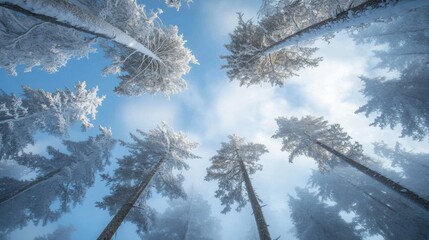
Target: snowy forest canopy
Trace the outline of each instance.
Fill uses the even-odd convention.
[[[429,239],[429,107],[429,2],[422,0],[274,0],[233,1],[167,0],[30,0],[26,1],[0,0],[0,239],[154,239],[399,239]]]

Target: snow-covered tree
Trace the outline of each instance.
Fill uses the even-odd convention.
[[[396,70],[400,72],[409,65],[418,62],[428,62],[429,58],[429,37],[427,33],[427,27],[429,23],[429,4],[426,3],[424,6],[419,7],[400,15],[395,16],[384,22],[376,22],[361,28],[356,29],[350,34],[357,44],[365,44],[369,43],[377,45],[383,45],[384,47],[373,51],[375,56],[380,60],[375,66],[377,68],[384,68],[390,70]],[[426,1],[419,1],[424,3]]]
[[[122,29],[153,51],[163,62],[158,61],[130,48],[107,41],[100,42],[103,48],[107,57],[112,59],[112,64],[108,67],[104,69],[104,74],[120,74],[121,83],[115,88],[115,92],[121,95],[139,95],[143,93],[148,93],[152,94],[160,92],[167,96],[184,90],[187,86],[183,76],[190,71],[190,63],[197,63],[196,58],[192,55],[191,51],[184,46],[185,42],[175,26],[162,26],[158,20],[158,16],[162,11],[147,13],[143,7],[136,5],[135,1],[127,0],[129,1],[106,1],[106,5],[99,14],[105,19],[112,22],[116,26]]]
[[[65,240],[69,240],[73,239],[71,237],[72,232],[76,229],[72,226],[74,225],[62,226],[64,225],[59,225],[53,232],[48,234],[36,237],[34,240],[60,240],[58,239]]]
[[[399,72],[399,76],[389,79],[383,76],[379,77],[360,77],[364,84],[363,94],[369,99],[367,103],[358,109],[355,113],[363,113],[367,116],[372,114],[376,114],[376,118],[371,125],[383,128],[388,126],[392,128],[398,126],[402,126],[402,136],[408,136],[421,141],[429,135],[429,113],[427,107],[429,100],[428,94],[429,86],[427,79],[429,75],[428,71],[429,57],[429,38],[427,27],[429,23],[429,5],[394,18],[389,23],[378,23],[370,25],[369,27],[356,32],[352,37],[359,43],[372,43],[385,46],[384,50],[379,50],[375,51],[375,56],[381,61],[374,67]]]
[[[45,71],[52,73],[58,71],[59,68],[65,65],[69,59],[85,57],[96,50],[91,46],[95,43],[95,38],[88,35],[84,35],[77,30],[50,23],[18,13],[9,9],[0,7],[0,68],[4,68],[12,75],[17,75],[16,68],[19,65],[24,65],[26,73],[34,67],[40,66]]]
[[[0,90],[0,158],[7,158],[15,155],[21,151],[26,146],[34,142],[33,135],[39,130],[46,133],[58,136],[66,135],[68,127],[75,122],[81,122],[83,130],[92,127],[90,118],[95,119],[97,108],[102,102],[105,96],[99,97],[97,95],[98,88],[86,89],[86,82],[79,82],[75,87],[74,91],[67,89],[63,91],[58,90],[52,93],[41,90],[34,90],[28,87],[23,87],[24,94],[22,98],[4,93]]]
[[[42,0],[30,0],[21,2],[17,2],[12,0],[0,0],[0,6],[44,21],[60,25],[69,28],[75,29],[85,33],[89,33],[98,37],[105,38],[133,49],[159,61],[161,61],[157,56],[138,41],[133,38],[125,32],[99,17],[92,14],[73,4],[68,1]]]
[[[267,55],[261,55],[261,52],[267,44],[264,30],[262,27],[255,24],[250,20],[244,22],[242,14],[239,14],[239,21],[234,33],[230,35],[232,41],[225,46],[230,53],[230,55],[220,57],[227,61],[227,64],[221,67],[227,69],[227,73],[230,80],[239,80],[241,85],[247,86],[264,82],[268,82],[272,85],[283,86],[285,79],[297,75],[296,72],[300,69],[305,67],[316,66],[322,58],[312,58],[313,53],[317,50],[316,48],[300,47],[292,47],[291,49],[279,51],[275,53]]]
[[[0,9],[14,18],[0,18],[0,22],[4,21],[4,34],[0,31],[0,43],[4,42],[5,49],[10,52],[2,52],[0,56],[0,67],[4,67],[14,74],[15,65],[24,64],[29,68],[38,65],[49,71],[55,71],[73,57],[83,57],[93,50],[91,46],[97,38],[107,57],[112,60],[112,64],[104,69],[103,74],[120,74],[121,83],[114,91],[122,95],[139,95],[143,93],[153,93],[161,92],[167,96],[184,90],[187,85],[183,76],[189,72],[191,63],[197,63],[196,58],[192,55],[191,51],[184,46],[185,42],[175,26],[163,26],[157,19],[162,10],[147,13],[143,5],[139,5],[135,0],[118,1],[114,0],[103,0],[93,1],[85,0],[55,1],[51,0],[33,1],[11,4],[15,1],[4,0],[0,1],[0,5],[5,5],[10,9]],[[178,8],[181,1],[165,1],[169,5]],[[24,13],[32,13],[28,16],[11,10],[25,10]],[[62,36],[62,31],[70,34]],[[35,45],[41,47],[33,51]],[[17,51],[13,52],[13,47],[17,47]],[[36,38],[31,37],[38,33]],[[25,25],[19,23],[25,21]],[[37,39],[36,45],[33,39]]]
[[[97,14],[117,27],[124,30],[130,35],[146,46],[160,58],[162,62],[153,59],[139,52],[119,44],[113,43],[109,41],[101,41],[101,46],[104,50],[106,57],[112,60],[112,64],[103,70],[103,74],[118,74],[121,81],[119,85],[115,89],[116,93],[122,95],[139,95],[143,93],[147,93],[154,94],[160,92],[167,96],[177,93],[185,89],[188,86],[182,77],[190,71],[190,64],[197,63],[196,58],[192,55],[191,51],[184,46],[185,42],[175,26],[163,26],[158,19],[158,15],[162,13],[162,10],[148,13],[143,6],[139,5],[133,0],[122,1],[104,0],[98,5],[92,8],[94,14]],[[180,1],[169,1],[169,3],[176,4],[180,5]],[[86,0],[74,0],[82,2]]]
[[[184,180],[184,176],[180,173],[175,173],[176,170],[181,171],[190,168],[184,159],[199,158],[190,151],[197,146],[197,143],[191,142],[184,133],[174,131],[164,123],[147,132],[137,131],[143,138],[130,134],[134,142],[130,143],[120,142],[129,149],[130,154],[123,157],[117,162],[119,166],[115,171],[113,176],[104,175],[104,179],[111,185],[111,194],[103,198],[104,199],[96,205],[104,209],[108,209],[112,213],[116,212],[116,214],[97,239],[110,239],[133,207],[138,208],[135,204],[143,201],[145,197],[150,194],[148,187],[153,186],[159,193],[172,199],[182,197],[186,197],[182,184]],[[124,191],[127,188],[133,190]],[[146,214],[143,218],[148,219]]]
[[[287,118],[280,117],[276,120],[279,128],[273,138],[281,138],[283,141],[282,151],[286,151],[290,152],[289,159],[291,163],[296,156],[303,155],[316,159],[320,170],[323,171],[329,167],[337,165],[341,160],[331,153],[320,146],[315,142],[316,140],[333,147],[338,151],[346,154],[351,157],[355,157],[361,162],[365,162],[369,159],[363,157],[361,146],[357,142],[353,143],[350,136],[345,132],[344,132],[339,124],[333,124],[331,125],[321,117],[318,118],[310,116],[306,116],[300,119],[295,117]]]
[[[401,131],[402,137],[408,136],[421,141],[429,136],[429,110],[427,107],[429,103],[429,99],[428,95],[429,87],[428,76],[429,78],[428,63],[422,62],[415,62],[402,71],[401,76],[397,79],[386,80],[384,77],[380,78],[372,78],[360,77],[364,83],[364,88],[361,92],[369,99],[367,103],[359,108],[355,113],[364,113],[367,117],[373,113],[378,114],[371,125],[383,128],[388,126],[392,129],[399,124],[402,128]]]
[[[42,156],[31,154],[24,154],[20,156],[18,162],[31,169],[39,176],[32,180],[19,180],[5,177],[0,179],[0,196],[2,196],[2,202],[0,205],[0,235],[6,235],[18,228],[23,227],[30,221],[37,225],[41,222],[43,225],[58,220],[64,213],[69,212],[71,207],[81,203],[85,196],[87,189],[94,185],[96,173],[103,170],[105,165],[109,163],[110,152],[114,145],[115,141],[112,137],[109,129],[101,128],[102,133],[85,141],[78,142],[66,141],[63,142],[70,154],[63,153],[51,147],[48,147],[48,153],[52,156],[48,159]]]
[[[329,173],[324,174],[314,171],[310,179],[310,183],[312,187],[318,189],[317,195],[323,202],[328,202],[336,208],[338,212],[348,213],[348,221],[358,227],[361,238],[370,237],[368,236],[381,237],[386,240],[403,239],[426,239],[429,235],[429,218],[427,212],[401,197],[390,189],[383,186],[369,177],[346,166],[341,166],[332,169]],[[379,164],[374,164],[373,168],[378,168],[383,174],[392,176],[394,173],[383,168]],[[421,187],[425,187],[425,181],[420,182]],[[397,174],[394,180],[401,178]],[[326,221],[325,217],[322,221]]]
[[[377,156],[381,157],[388,160],[393,168],[399,169],[399,173],[396,173],[391,176],[394,180],[404,183],[406,185],[423,196],[429,196],[429,190],[426,185],[421,183],[429,182],[429,163],[428,161],[429,157],[429,153],[415,153],[408,151],[400,144],[396,143],[395,147],[391,148],[386,144],[382,142],[374,143],[374,151]]]
[[[346,0],[332,0],[288,1],[265,1],[261,13],[266,13],[256,25],[249,21],[245,22],[239,19],[239,24],[231,36],[231,42],[225,46],[231,54],[221,57],[227,60],[226,69],[231,80],[238,80],[243,85],[259,84],[266,81],[274,85],[283,86],[286,78],[296,75],[297,71],[302,68],[316,66],[321,59],[312,57],[316,49],[306,46],[318,39],[328,39],[341,30],[348,29],[376,21],[385,21],[393,15],[399,15],[428,4],[423,1],[396,1],[372,0],[355,2]]]
[[[38,177],[25,185],[3,194],[0,197],[0,204],[4,202],[12,199],[27,191],[35,186],[58,176],[68,175],[72,170],[78,172],[83,176],[80,177],[84,178],[89,177],[88,182],[92,185],[95,172],[103,170],[110,156],[110,153],[114,146],[116,141],[112,136],[110,129],[104,127],[100,127],[101,134],[95,137],[91,137],[86,141],[81,142],[63,141],[63,143],[71,154],[69,155],[63,153],[49,146],[46,151],[53,157],[50,160],[42,156],[26,153],[24,153],[14,158],[17,163],[30,169],[37,173]]]
[[[289,195],[289,205],[291,212],[291,217],[296,230],[295,235],[298,239],[303,240],[324,239],[328,240],[333,239],[362,239],[355,228],[357,224],[355,223],[347,223],[339,214],[339,210],[334,206],[330,206],[320,200],[316,194],[312,193],[305,189],[296,188],[296,198]]]
[[[239,211],[246,205],[247,201],[250,201],[258,230],[259,236],[261,240],[266,240],[271,239],[265,219],[260,205],[260,201],[253,187],[249,176],[262,169],[262,165],[257,163],[261,155],[268,152],[265,146],[261,144],[249,143],[245,142],[245,139],[234,135],[229,135],[229,143],[222,142],[222,146],[215,156],[210,159],[211,165],[207,170],[206,181],[217,180],[219,188],[216,192],[215,196],[221,200],[221,204],[225,206],[222,213],[226,213],[231,210],[231,205],[238,203],[236,210]],[[247,200],[245,195],[247,192]]]
[[[129,211],[124,220],[133,223],[137,228],[137,234],[141,236],[146,232],[153,228],[154,223],[156,218],[156,210],[150,207],[147,203],[147,201],[150,197],[150,192],[147,193],[143,192],[133,204],[131,209]],[[128,184],[123,184],[113,187],[109,196],[104,197],[102,202],[97,202],[96,206],[103,209],[107,209],[111,215],[114,215],[129,201],[131,193],[135,192],[135,186]]]
[[[176,240],[213,240],[220,239],[220,221],[212,216],[210,206],[207,201],[203,200],[201,196],[193,193],[187,200],[180,199],[169,201],[169,206],[163,213],[156,216],[156,220],[154,224],[153,229],[146,234],[142,236],[142,239],[155,240],[161,240],[165,239]]]
[[[325,169],[329,166],[333,166],[332,162],[336,162],[341,161],[370,177],[406,198],[412,201],[428,211],[429,211],[429,200],[425,199],[414,192],[380,173],[364,165],[369,159],[363,155],[362,148],[358,142],[352,143],[351,138],[338,124],[331,125],[321,117],[317,118],[311,116],[307,116],[300,119],[292,116],[290,119],[281,117],[276,120],[279,128],[273,138],[281,138],[283,142],[282,150],[291,152],[289,159],[291,162],[297,155],[304,155],[315,159],[321,169]]]

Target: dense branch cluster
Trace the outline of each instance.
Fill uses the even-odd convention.
[[[216,192],[216,197],[221,199],[221,203],[225,206],[222,212],[226,213],[230,211],[231,207],[234,203],[238,204],[236,210],[239,211],[246,205],[247,201],[245,196],[246,190],[243,174],[243,171],[239,162],[243,162],[249,175],[253,174],[257,171],[262,170],[262,165],[257,163],[261,155],[268,152],[263,144],[246,143],[244,138],[239,137],[235,135],[229,135],[229,143],[222,143],[222,148],[216,152],[218,154],[211,158],[212,165],[207,170],[207,174],[205,178],[206,181],[215,180],[219,181],[219,188]]]
[[[0,158],[6,158],[18,154],[26,145],[34,143],[33,135],[39,131],[58,136],[66,135],[68,127],[75,122],[81,122],[83,131],[93,126],[89,119],[95,119],[97,111],[105,96],[97,97],[98,88],[86,89],[86,82],[81,82],[75,85],[74,91],[67,89],[63,91],[58,90],[52,93],[42,90],[34,90],[28,87],[23,87],[24,93],[22,98],[2,92],[0,92],[0,138],[1,142],[0,149]]]
[[[379,77],[361,77],[364,87],[361,92],[368,98],[368,102],[359,108],[355,113],[363,113],[367,116],[373,114],[377,114],[372,125],[383,128],[388,127],[393,128],[397,126],[401,126],[402,137],[408,136],[421,141],[429,135],[429,113],[427,107],[429,103],[428,92],[429,88],[427,81],[428,77],[429,51],[429,37],[427,33],[427,27],[429,23],[428,6],[413,10],[405,15],[395,17],[388,24],[374,23],[369,27],[361,30],[352,35],[355,40],[359,43],[374,43],[380,45],[387,45],[386,50],[379,50],[374,52],[375,56],[381,61],[375,67],[399,72],[398,76],[390,79],[383,76]]]
[[[321,147],[317,142],[318,141],[333,147],[338,151],[343,153],[350,157],[355,158],[362,162],[366,162],[368,159],[361,153],[363,152],[362,147],[359,143],[351,141],[351,137],[337,124],[330,124],[321,117],[306,116],[299,119],[295,117],[287,118],[281,117],[276,120],[279,128],[273,138],[278,138],[282,139],[283,145],[282,150],[290,152],[289,161],[292,162],[294,158],[300,155],[304,155],[315,159],[319,166],[320,170],[325,171],[328,166],[334,166],[341,161],[330,153]]]
[[[112,64],[104,69],[103,74],[120,73],[121,82],[114,92],[123,95],[139,95],[143,93],[148,93],[152,94],[160,92],[167,96],[174,94],[186,89],[187,85],[183,78],[190,70],[190,65],[199,63],[189,49],[184,46],[185,42],[175,26],[162,26],[158,20],[158,16],[163,10],[147,13],[145,8],[134,0],[119,1],[109,0],[90,1],[86,0],[74,0],[58,3],[54,1],[46,0],[43,5],[62,12],[70,11],[70,17],[65,17],[53,14],[37,18],[32,15],[28,15],[1,7],[0,12],[0,67],[7,69],[10,74],[16,75],[16,66],[24,64],[29,72],[33,67],[38,66],[49,72],[55,72],[72,58],[81,58],[96,50],[92,46],[98,42],[104,50],[106,56],[112,60]],[[36,5],[35,9],[44,14],[50,14],[39,7],[43,6],[31,2],[25,3],[26,7]],[[166,1],[166,4],[179,9],[182,1]],[[56,19],[51,21],[46,21],[42,19]],[[93,25],[89,24],[94,21]]]
[[[62,141],[69,153],[64,153],[50,146],[47,149],[50,158],[35,154],[29,153],[25,153],[15,158],[16,162],[26,167],[36,175],[36,178],[29,180],[24,180],[14,179],[7,177],[0,178],[0,216],[0,238],[17,229],[27,225],[28,221],[36,224],[40,223],[45,224],[56,221],[65,213],[69,212],[71,208],[82,202],[86,194],[87,189],[93,186],[95,181],[96,173],[103,171],[105,166],[110,163],[111,152],[117,141],[112,138],[112,134],[109,128],[100,127],[100,134],[85,141],[76,142],[72,141]]]
[[[40,66],[43,70],[52,73],[56,72],[68,62],[72,58],[80,58],[88,56],[90,53],[95,52],[93,45],[95,42],[95,38],[72,29],[70,29],[23,15],[4,8],[0,8],[0,68],[4,68],[12,75],[17,75],[16,67],[24,64],[26,72],[30,72],[32,68]]]
[[[156,189],[158,193],[171,199],[187,197],[182,185],[185,177],[180,173],[176,173],[176,170],[180,171],[189,169],[189,165],[183,160],[197,158],[199,158],[190,151],[198,145],[189,140],[186,135],[181,132],[176,132],[164,123],[156,128],[147,132],[137,131],[139,135],[130,134],[134,142],[128,143],[121,141],[121,144],[129,149],[129,155],[123,156],[118,162],[118,167],[112,176],[103,173],[103,179],[106,180],[111,189],[111,193],[103,198],[103,201],[97,203],[97,206],[104,209],[108,209],[111,214],[115,214],[122,205],[126,203],[133,192],[141,182],[150,181],[150,186]],[[151,195],[151,191],[148,187],[140,196],[128,215],[126,219],[138,225],[138,233],[146,232],[152,224],[155,213],[153,209],[146,205],[146,199]],[[148,179],[149,172],[156,170],[154,166],[161,164],[152,179]]]

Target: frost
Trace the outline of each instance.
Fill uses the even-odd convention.
[[[0,111],[0,133],[3,147],[0,153],[0,158],[6,158],[16,154],[29,144],[33,143],[33,136],[37,130],[58,136],[63,136],[67,134],[67,130],[70,125],[76,122],[81,122],[83,131],[93,126],[90,119],[95,119],[97,111],[105,96],[99,97],[97,95],[98,88],[86,89],[86,82],[79,82],[75,87],[74,92],[68,89],[51,93],[43,90],[34,90],[28,87],[23,87],[24,93],[23,99],[0,91],[0,99],[2,103]]]
[[[113,175],[104,174],[103,178],[110,186],[110,194],[104,197],[101,202],[97,202],[97,206],[104,209],[108,209],[111,214],[117,216],[123,216],[127,220],[137,224],[138,229],[137,233],[147,232],[149,228],[154,220],[155,211],[146,204],[146,200],[151,193],[150,188],[154,188],[163,196],[167,196],[171,199],[182,197],[186,197],[182,184],[184,180],[184,176],[175,170],[181,171],[189,169],[189,165],[183,160],[197,158],[199,158],[190,151],[198,145],[190,141],[184,133],[174,131],[164,123],[147,132],[137,131],[138,135],[131,134],[132,143],[121,142],[121,144],[129,149],[129,154],[124,156],[118,160],[119,167],[115,170]],[[103,237],[115,231],[119,227],[118,222],[111,221],[103,232],[100,237]],[[138,208],[124,208],[125,204],[130,202]]]

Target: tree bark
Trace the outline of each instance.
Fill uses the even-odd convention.
[[[427,211],[429,211],[429,201],[426,199],[420,196],[411,190],[394,181],[375,171],[363,165],[348,157],[334,149],[321,142],[317,140],[313,140],[316,144],[338,157],[347,163],[351,166],[382,184],[397,193],[418,205],[423,208]]]
[[[261,207],[257,198],[249,177],[248,173],[242,160],[238,160],[240,161],[240,168],[244,178],[246,188],[252,208],[256,223],[257,224],[258,232],[260,240],[271,240],[271,238],[268,230],[268,226],[266,223]]]
[[[37,185],[51,178],[60,172],[65,167],[62,167],[47,174],[43,176],[38,178],[30,183],[14,191],[8,193],[3,196],[0,197],[0,204],[4,204],[3,203],[15,198],[16,197],[32,188]]]
[[[266,56],[272,53],[274,53],[286,47],[292,46],[304,41],[316,40],[319,37],[335,33],[339,29],[344,29],[362,24],[372,23],[382,16],[389,16],[393,14],[400,14],[409,10],[417,8],[426,4],[425,1],[395,0],[368,0],[368,1],[346,10],[339,13],[335,16],[314,24],[294,33],[279,41],[261,50],[258,54]],[[362,14],[369,10],[377,10],[377,12],[369,16]],[[392,9],[401,1],[401,6],[396,9]],[[381,11],[385,9],[385,12]],[[350,21],[352,20],[358,20],[356,21]]]
[[[28,0],[24,1],[8,0],[0,0],[0,6],[38,19],[65,27],[70,28],[97,36],[103,38],[114,41],[120,44],[138,51],[158,61],[163,62],[160,58],[136,40],[118,28],[105,21],[99,17],[87,12],[84,10],[64,0]]]
[[[121,224],[141,194],[146,188],[149,184],[154,176],[158,171],[160,167],[164,161],[162,158],[151,171],[148,175],[140,184],[133,193],[128,199],[127,201],[116,214],[103,231],[96,240],[110,240]]]

